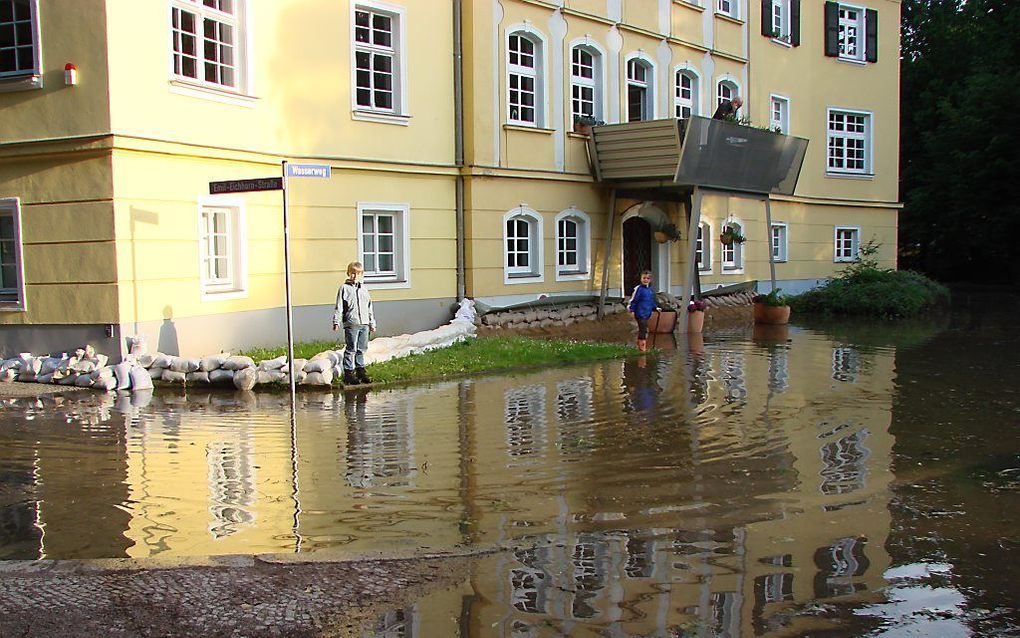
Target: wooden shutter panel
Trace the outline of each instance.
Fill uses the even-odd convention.
[[[801,45],[801,0],[791,0],[790,13],[790,43],[796,47]]]
[[[773,32],[772,27],[771,13],[772,7],[771,0],[761,0],[761,35],[768,37],[772,37]]]
[[[832,57],[839,57],[838,29],[839,25],[838,2],[826,1],[824,15],[825,19],[825,56]]]
[[[869,62],[878,62],[878,14],[877,10],[867,9],[865,25],[866,37],[865,42],[866,60]]]

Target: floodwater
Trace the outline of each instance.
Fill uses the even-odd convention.
[[[5,400],[0,405],[0,559],[132,557],[501,546],[466,580],[380,618],[366,636],[528,637],[533,636],[1020,636],[1020,338],[1017,295],[959,294],[951,315],[906,323],[858,322],[735,330],[700,340],[658,343],[665,351],[658,356],[364,393],[301,394],[294,423],[285,396],[200,392],[114,398],[91,395]]]

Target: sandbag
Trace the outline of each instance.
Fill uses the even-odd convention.
[[[115,377],[111,377],[107,378],[101,378],[94,380],[92,388],[108,392],[112,391],[116,389],[117,382]]]
[[[315,373],[321,373],[328,370],[332,370],[334,364],[328,359],[314,359],[309,361],[302,367],[302,371],[308,374]]]
[[[123,362],[114,366],[113,367],[115,377],[117,381],[116,390],[130,390],[131,381],[130,376],[131,364]]]
[[[99,368],[91,373],[93,381],[106,378],[115,378],[114,369],[110,366],[109,366]]]
[[[320,372],[311,372],[307,374],[302,382],[304,385],[325,386],[331,385],[333,380],[333,374],[332,369],[328,369]]]
[[[49,373],[45,374],[40,374],[36,376],[36,382],[39,383],[49,384],[54,383],[54,373]]]
[[[91,374],[79,374],[75,379],[74,385],[78,387],[83,387],[85,388],[90,387],[94,384],[94,380],[92,379]]]
[[[131,385],[132,391],[138,391],[153,390],[153,385],[149,372],[140,366],[136,365],[131,367],[130,373]]]
[[[280,370],[288,374],[292,370],[301,371],[307,363],[306,359],[295,358],[293,365],[287,364]]]
[[[328,350],[319,353],[313,356],[309,361],[327,360],[334,365],[340,362],[342,355],[336,351]]]
[[[277,383],[286,378],[286,375],[278,370],[257,370],[257,384]]]
[[[279,357],[259,362],[258,367],[259,370],[279,370],[285,366],[287,362],[287,356],[281,356]]]
[[[295,385],[299,385],[303,383],[307,376],[303,371],[300,371],[295,374]],[[290,379],[288,374],[284,373],[283,378],[280,382],[289,385]]]
[[[209,372],[221,368],[223,365],[230,357],[229,353],[222,353],[218,354],[212,355],[203,358],[200,360],[199,371]]]
[[[39,371],[36,376],[48,375],[52,375],[57,369],[62,361],[62,357],[47,357],[42,359]]]
[[[109,357],[104,354],[96,354],[91,360],[96,366],[96,368],[101,368],[106,366],[109,362]]]
[[[172,356],[157,352],[153,357],[151,367],[169,368],[172,362],[173,358]]]
[[[17,371],[12,368],[0,370],[0,382],[6,383],[13,382],[17,375]]]
[[[245,356],[239,356],[235,355],[230,357],[223,363],[221,367],[226,370],[238,371],[255,366],[255,362],[249,357]]]
[[[198,371],[199,367],[199,361],[196,359],[189,359],[181,357],[173,357],[170,364],[169,369],[175,372],[186,373]]]
[[[210,380],[209,372],[203,371],[196,371],[194,372],[190,372],[186,374],[186,382],[190,384],[193,383],[199,383],[208,384]]]
[[[129,338],[130,347],[129,354],[135,357],[136,360],[143,356],[147,356],[147,342],[143,336],[134,336]]]
[[[72,365],[70,369],[79,374],[89,374],[95,371],[98,366],[93,361],[87,360],[80,360]]]
[[[11,369],[18,369],[21,364],[21,360],[17,358],[13,358],[4,360],[0,366],[0,371],[5,371]]]
[[[143,354],[136,357],[136,360],[138,364],[147,369],[151,367],[155,358],[155,355],[147,354]]]
[[[245,391],[250,391],[256,384],[260,373],[253,367],[249,367],[237,371],[233,377],[233,384],[238,390]]]
[[[166,369],[161,376],[162,381],[173,384],[185,384],[186,380],[186,374],[169,369]]]
[[[167,369],[162,367],[149,367],[148,370],[150,374],[150,378],[154,380],[160,380]]]
[[[229,370],[217,369],[209,372],[208,374],[210,383],[218,384],[223,383],[232,383],[235,372]]]
[[[58,385],[69,386],[76,385],[77,375],[72,373],[58,380],[57,383]]]

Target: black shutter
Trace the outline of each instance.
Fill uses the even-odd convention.
[[[761,35],[768,37],[772,37],[773,33],[771,14],[772,5],[770,0],[761,0]]]
[[[838,37],[839,23],[838,2],[826,1],[824,14],[825,18],[825,56],[832,57],[839,57],[839,46]]]
[[[791,4],[790,9],[791,13],[790,18],[790,43],[796,47],[801,45],[801,0],[791,0]]]
[[[866,40],[866,60],[869,62],[878,62],[878,11],[871,9],[866,9],[866,16],[865,30]]]

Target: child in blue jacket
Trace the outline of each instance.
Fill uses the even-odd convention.
[[[653,291],[650,286],[652,282],[652,271],[645,270],[640,273],[640,284],[635,287],[628,308],[635,318],[638,328],[637,346],[639,350],[643,352],[647,350],[648,321],[652,313],[656,308]]]

